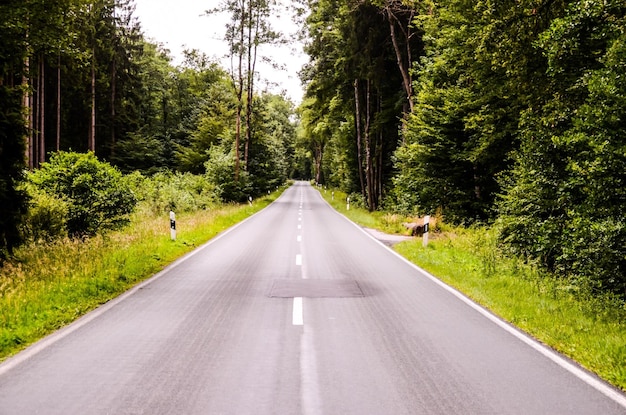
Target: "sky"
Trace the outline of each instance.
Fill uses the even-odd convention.
[[[217,7],[221,0],[135,0],[136,7],[135,14],[139,21],[145,36],[152,41],[163,44],[165,48],[169,49],[175,65],[182,63],[182,53],[184,49],[197,49],[218,60],[225,69],[230,69],[230,60],[224,58],[228,51],[227,45],[223,40],[228,15],[220,15],[208,16],[204,15],[205,10]],[[308,60],[300,44],[280,46],[282,47],[263,45],[259,51],[260,55],[271,57],[277,64],[286,68],[285,70],[278,70],[260,61],[257,65],[262,81],[260,88],[264,89],[265,84],[270,92],[279,93],[284,91],[295,104],[299,104],[302,98],[303,90],[297,73]],[[272,23],[274,30],[285,33],[286,39],[294,39],[297,28],[287,15],[275,17]]]

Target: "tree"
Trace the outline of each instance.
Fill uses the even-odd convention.
[[[400,173],[396,180],[396,197],[410,200],[409,204],[424,212],[441,208],[449,221],[462,222],[493,219],[495,198],[500,191],[498,177],[511,168],[511,154],[519,145],[520,114],[536,105],[549,85],[546,62],[540,51],[533,46],[552,18],[562,12],[562,2],[548,1],[540,5],[530,1],[505,1],[496,3],[489,1],[469,2],[462,0],[450,0],[427,6],[417,19],[426,39],[427,58],[419,66],[414,111],[407,124],[404,147],[396,154]]]
[[[626,8],[620,1],[596,2],[575,1],[570,4],[565,15],[552,21],[550,27],[541,36],[538,45],[546,55],[551,84],[541,105],[525,113],[523,126],[524,142],[516,158],[516,164],[505,188],[506,192],[499,206],[501,216],[502,238],[513,250],[535,260],[548,269],[572,280],[574,284],[590,287],[594,290],[611,291],[626,297],[626,227],[624,221],[626,194],[624,187],[626,179],[626,142],[623,136],[622,120],[625,116],[626,83],[623,79],[626,59],[626,38],[623,31]]]
[[[276,4],[275,0],[224,0],[218,8],[206,12],[210,13],[229,13],[231,21],[226,25],[225,39],[229,46],[231,62],[231,77],[237,100],[235,116],[236,127],[235,134],[235,169],[234,173],[237,181],[240,169],[240,152],[242,129],[242,116],[245,115],[244,163],[244,169],[248,169],[249,151],[252,140],[251,126],[254,115],[254,106],[256,67],[259,46],[277,41],[280,37],[271,27],[269,20],[273,8]]]
[[[350,170],[345,174],[329,173],[336,176],[351,177],[340,181],[349,185],[348,192],[358,191],[363,197],[367,206],[374,211],[379,207],[391,176],[390,158],[398,143],[399,126],[407,96],[389,28],[388,18],[380,7],[368,1],[345,3],[327,0],[311,3],[311,13],[307,21],[311,38],[307,51],[311,57],[311,64],[303,71],[304,79],[308,82],[307,97],[316,100],[316,104],[307,104],[308,112],[314,111],[320,113],[307,115],[302,121],[315,123],[308,130],[309,134],[316,133],[312,143],[329,143],[333,154],[326,158],[329,162],[338,162]],[[324,144],[313,151],[318,167],[318,177],[322,177]],[[350,153],[347,157],[333,153],[344,148]],[[347,137],[341,135],[349,133],[351,145],[345,146]],[[404,68],[409,64],[402,60]],[[323,124],[316,126],[323,119]]]
[[[25,11],[21,1],[10,1],[0,4],[0,35],[1,40],[0,45],[0,261],[5,259],[21,241],[19,226],[26,211],[27,196],[18,189],[25,169],[25,154],[26,148],[25,141],[26,131],[22,108],[23,100],[23,92],[20,87],[25,75],[23,64],[26,54],[26,41],[21,23]]]
[[[133,211],[136,204],[136,199],[128,184],[123,181],[122,174],[109,164],[98,160],[92,152],[84,154],[60,152],[52,156],[49,162],[42,164],[41,168],[30,175],[29,180],[39,189],[60,198],[68,203],[68,215],[67,228],[70,236],[91,236],[103,230],[114,229],[129,223],[128,215]]]

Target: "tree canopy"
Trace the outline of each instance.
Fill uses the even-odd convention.
[[[385,209],[408,214],[441,214],[448,223],[497,225],[503,247],[578,285],[626,296],[626,145],[623,131],[626,103],[626,67],[625,2],[601,0],[298,0],[296,4],[310,61],[300,73],[307,92],[298,108],[282,96],[258,91],[256,66],[262,45],[285,41],[270,23],[279,2],[254,0],[222,1],[215,10],[228,14],[225,30],[232,66],[226,69],[197,50],[186,51],[184,63],[174,67],[166,49],[145,39],[131,0],[8,0],[0,4],[0,206],[0,256],[5,256],[20,242],[19,225],[29,205],[23,188],[24,172],[46,166],[52,154],[70,150],[91,153],[125,173],[185,172],[203,176],[222,200],[242,201],[276,187],[290,177],[305,178],[340,188],[371,210]]]

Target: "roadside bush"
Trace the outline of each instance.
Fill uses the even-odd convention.
[[[208,181],[214,185],[216,194],[219,199],[226,202],[245,202],[252,193],[252,188],[248,172],[240,168],[238,180],[235,180],[234,174],[235,168],[235,161],[234,154],[225,152],[220,146],[213,146],[209,151],[209,160],[205,164],[206,173],[205,175]]]
[[[23,221],[21,229],[23,240],[32,242],[41,241],[49,241],[67,235],[68,204],[64,199],[40,190],[34,190],[34,186],[26,186],[26,192],[30,195],[28,210]]]
[[[53,155],[48,163],[42,164],[41,169],[29,174],[29,181],[34,187],[34,192],[43,191],[67,202],[67,232],[71,237],[96,235],[100,231],[121,227],[129,222],[129,215],[134,210],[136,203],[136,198],[119,170],[107,163],[99,161],[93,153],[82,154],[71,152],[60,152]]]
[[[215,192],[215,187],[209,182],[205,176],[185,173],[160,172],[148,177],[143,176],[138,171],[127,177],[139,201],[154,213],[159,214],[173,210],[177,212],[191,212],[206,209],[217,203],[218,199]]]

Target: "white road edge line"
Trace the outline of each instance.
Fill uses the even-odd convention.
[[[357,224],[353,222],[337,211],[329,204],[325,200],[318,191],[319,198],[331,208],[331,210],[347,221],[377,243],[379,244],[401,260],[421,273],[426,277],[459,299],[467,305],[509,333],[565,370],[569,372],[590,386],[614,401],[622,407],[626,408],[626,395],[587,370],[568,360],[550,348],[540,343],[529,335],[505,321],[488,310],[476,303],[459,291],[445,283],[423,269],[414,264],[386,245],[378,240]]]
[[[66,326],[41,339],[17,354],[0,363],[0,377],[17,366],[41,352],[50,346],[83,327],[140,290],[159,279],[181,264],[215,243],[258,215],[274,203],[273,201],[270,205],[220,233],[199,247],[176,260],[157,273],[127,291],[88,313]],[[277,200],[283,197],[285,193],[284,192]]]
[[[295,326],[304,326],[303,311],[303,297],[294,297],[293,300],[292,323]]]

